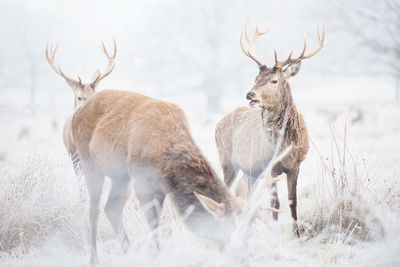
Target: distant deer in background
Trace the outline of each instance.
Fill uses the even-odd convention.
[[[82,170],[86,180],[90,201],[91,256],[91,263],[97,263],[96,241],[99,206],[105,175],[112,179],[112,187],[105,208],[105,213],[118,237],[125,252],[130,245],[122,220],[123,209],[131,191],[131,181],[141,206],[156,202],[162,208],[166,194],[170,193],[180,215],[185,215],[184,222],[190,229],[223,245],[229,238],[244,205],[243,201],[233,195],[214,171],[193,140],[185,114],[177,105],[154,99],[137,93],[113,90],[104,90],[91,97],[85,105],[78,108],[72,117],[72,136],[81,160]],[[159,213],[154,205],[144,213],[151,229],[157,228],[159,221]],[[267,187],[270,179],[266,179],[260,188]],[[287,156],[283,152],[281,157]]]
[[[297,195],[296,190],[300,164],[305,158],[309,148],[308,134],[305,122],[302,115],[298,112],[293,100],[288,79],[296,75],[300,68],[301,60],[309,58],[316,54],[323,48],[325,37],[325,26],[321,37],[318,30],[319,47],[311,53],[306,55],[306,40],[304,40],[304,47],[299,57],[292,58],[293,50],[285,61],[278,61],[277,54],[274,50],[275,65],[270,69],[255,56],[255,45],[257,38],[270,30],[261,33],[257,25],[254,37],[250,40],[247,33],[248,20],[240,39],[241,48],[244,54],[256,62],[259,68],[259,73],[251,90],[246,95],[250,107],[240,107],[227,115],[217,124],[215,135],[217,145],[225,183],[229,186],[237,175],[238,171],[242,170],[249,182],[249,188],[266,167],[277,152],[276,148],[282,150],[293,143],[295,147],[288,156],[274,167],[272,174],[275,178],[284,172],[287,176],[288,195],[291,215],[294,220],[294,231],[299,235],[297,224]],[[277,193],[276,182],[271,187],[272,194],[271,205],[274,209],[279,209],[280,205]],[[243,35],[248,43],[248,50],[243,46]],[[278,213],[273,211],[273,219],[278,220]],[[282,144],[278,144],[280,139]]]
[[[80,77],[78,75],[78,80],[73,79],[68,76],[64,74],[60,67],[54,63],[55,54],[58,48],[58,43],[54,49],[49,48],[48,44],[46,47],[46,57],[52,69],[59,75],[64,78],[68,85],[72,88],[74,95],[74,108],[75,110],[80,106],[84,104],[92,95],[94,95],[100,82],[111,73],[115,66],[115,60],[117,49],[115,39],[114,41],[114,52],[113,56],[110,56],[105,47],[104,42],[101,43],[103,51],[109,61],[108,67],[104,74],[101,74],[99,70],[94,73],[92,82],[87,84],[83,84]],[[75,146],[73,142],[71,130],[71,123],[72,115],[66,121],[64,125],[63,132],[63,138],[64,144],[70,156],[73,163],[75,173],[79,176],[79,158],[76,152]]]

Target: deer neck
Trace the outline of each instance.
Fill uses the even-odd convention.
[[[193,191],[211,198],[220,203],[228,203],[231,196],[222,181],[218,177],[208,162],[201,153],[199,149],[191,143],[186,143],[188,144],[177,146],[171,146],[168,150],[168,162],[165,163],[162,171],[165,175],[163,179],[168,189],[172,195],[175,203],[178,209],[182,214],[189,206],[193,206],[203,211],[203,209],[198,200],[193,193]]]
[[[84,104],[78,104],[77,100],[75,98],[74,103],[74,112],[80,107]]]
[[[297,131],[299,123],[299,120],[297,110],[291,98],[286,101],[277,105],[264,108],[263,106],[261,113],[261,118],[263,125],[264,130],[270,133],[271,132],[278,137],[283,134],[283,142],[287,143],[289,139],[297,143],[298,141],[298,135]]]

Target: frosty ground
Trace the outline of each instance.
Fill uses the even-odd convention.
[[[198,237],[187,231],[180,221],[168,199],[164,206],[160,231],[161,251],[155,256],[150,247],[150,238],[142,211],[133,193],[125,209],[124,220],[132,246],[128,253],[124,255],[103,212],[100,217],[98,242],[100,266],[241,266],[247,264],[251,266],[356,266],[398,266],[400,262],[400,185],[399,179],[400,145],[400,107],[392,104],[382,103],[352,103],[332,104],[309,103],[300,96],[298,102],[308,126],[310,137],[310,152],[301,167],[298,185],[298,211],[302,235],[296,239],[291,232],[291,220],[288,205],[285,176],[279,181],[278,188],[282,211],[278,222],[273,222],[270,212],[262,211],[249,229],[245,240],[234,240],[230,249],[221,253],[212,242]],[[1,123],[5,126],[0,134],[0,266],[87,266],[89,258],[88,233],[88,200],[84,178],[75,176],[61,139],[62,125],[69,112],[39,110],[33,115],[28,111],[6,109],[0,112]],[[196,97],[171,100],[183,106],[189,118],[191,129],[197,143],[222,178],[214,137],[215,124],[224,114],[210,114],[190,109]],[[103,208],[110,186],[107,180],[101,204]]]

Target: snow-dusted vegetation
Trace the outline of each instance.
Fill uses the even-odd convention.
[[[101,212],[99,228],[99,250],[100,266],[128,266],[135,265],[158,266],[196,266],[225,265],[240,266],[248,263],[252,266],[264,266],[268,264],[305,266],[327,264],[331,265],[364,266],[379,265],[394,266],[399,263],[400,231],[398,220],[400,213],[400,187],[398,180],[397,165],[400,159],[396,151],[400,128],[390,123],[399,119],[399,108],[392,106],[360,106],[364,119],[351,123],[354,110],[347,108],[315,108],[303,110],[308,122],[312,144],[310,152],[300,173],[298,185],[298,209],[301,238],[295,238],[291,232],[291,219],[286,196],[286,183],[284,176],[278,184],[281,200],[282,213],[278,222],[272,221],[271,211],[263,210],[249,228],[243,239],[233,240],[229,250],[220,252],[212,242],[195,236],[182,225],[169,200],[165,202],[160,229],[161,251],[155,256],[151,249],[151,235],[148,231],[143,212],[133,194],[125,209],[124,220],[132,245],[127,255],[123,254],[105,215]],[[9,124],[9,139],[2,141],[2,147],[8,147],[2,154],[0,204],[1,266],[84,266],[88,264],[88,199],[84,178],[75,176],[72,165],[61,142],[60,129],[52,129],[53,118],[46,114],[38,114],[27,123],[16,115]],[[190,120],[196,141],[221,175],[213,135],[215,123],[222,115],[191,114]],[[22,124],[30,128],[29,135],[16,141]],[[107,181],[102,203],[103,208],[109,189],[109,181]],[[334,113],[337,121],[331,121]],[[270,202],[266,198],[265,205]]]
[[[122,218],[132,245],[125,255],[103,211],[111,182],[106,178],[100,209],[98,232],[99,266],[400,266],[400,108],[395,89],[399,85],[398,30],[391,22],[398,22],[398,13],[392,13],[399,0],[385,0],[377,7],[374,1],[285,1],[281,3],[274,1],[195,1],[172,0],[130,1],[21,1],[1,0],[0,7],[2,11],[0,33],[5,37],[0,48],[0,266],[89,266],[89,204],[85,179],[76,175],[62,140],[63,124],[73,111],[73,94],[67,84],[51,70],[45,58],[46,43],[60,43],[56,61],[68,75],[75,78],[78,73],[86,81],[99,66],[107,66],[99,46],[102,40],[110,48],[114,36],[118,47],[114,71],[102,82],[100,89],[109,88],[130,90],[175,103],[183,108],[188,118],[194,139],[222,180],[222,173],[214,137],[215,124],[235,107],[248,105],[245,95],[252,86],[258,70],[240,51],[239,39],[246,17],[258,18],[263,29],[272,24],[273,28],[257,47],[257,53],[270,67],[273,63],[273,48],[283,55],[302,50],[303,29],[308,31],[310,50],[317,45],[313,35],[315,25],[325,20],[327,27],[327,43],[319,54],[304,63],[298,75],[290,80],[294,101],[306,120],[310,139],[310,150],[300,169],[297,192],[300,238],[294,237],[288,200],[285,175],[281,175],[278,184],[281,212],[277,223],[268,209],[270,196],[265,194],[262,207],[253,222],[239,226],[225,250],[221,251],[216,244],[187,230],[168,196],[162,211],[159,231],[160,251],[155,253],[152,242],[154,233],[149,232],[142,208],[133,192],[127,204]]]

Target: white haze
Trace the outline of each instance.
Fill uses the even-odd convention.
[[[285,58],[293,48],[298,54],[303,44],[303,32],[307,31],[309,49],[316,47],[316,24],[327,24],[327,43],[321,52],[311,59],[304,60],[299,74],[290,81],[296,105],[303,113],[308,126],[311,141],[309,154],[301,168],[298,185],[298,214],[304,233],[300,239],[292,237],[285,177],[281,177],[278,187],[282,213],[277,223],[273,223],[271,213],[264,210],[248,231],[248,241],[234,240],[229,251],[220,252],[211,241],[199,238],[186,230],[179,220],[169,200],[165,203],[160,230],[161,251],[158,256],[152,255],[147,245],[150,241],[143,213],[133,193],[125,209],[124,220],[132,246],[127,255],[123,254],[102,209],[99,224],[99,266],[240,266],[247,263],[251,266],[334,266],[398,266],[400,262],[400,205],[399,164],[400,108],[394,101],[394,80],[375,62],[379,55],[359,48],[354,40],[339,31],[338,22],[346,13],[355,14],[354,0],[340,9],[330,1],[198,1],[171,0],[123,1],[23,1],[1,0],[0,5],[0,87],[0,266],[87,266],[89,261],[88,232],[88,198],[83,178],[76,177],[62,142],[62,125],[73,109],[73,93],[63,79],[55,74],[46,61],[44,54],[46,43],[60,44],[55,60],[69,76],[79,75],[88,82],[96,70],[105,71],[107,61],[100,48],[101,40],[111,50],[113,37],[117,42],[118,50],[115,70],[100,85],[101,89],[111,88],[130,90],[176,103],[185,109],[196,142],[222,178],[214,136],[215,123],[238,105],[247,105],[244,95],[251,87],[258,70],[254,63],[240,51],[239,38],[247,17],[251,17],[250,30],[258,20],[262,29],[272,25],[272,29],[256,46],[257,55],[270,67],[273,63],[273,47],[277,48],[279,57]],[[102,208],[109,190],[109,181],[105,181]],[[347,207],[349,199],[354,208],[349,210],[338,208],[342,204]],[[375,38],[384,38],[384,32],[371,32]],[[220,98],[220,106],[209,105],[215,98]],[[353,220],[349,226],[342,227],[349,215]],[[345,153],[343,139],[349,148]]]

